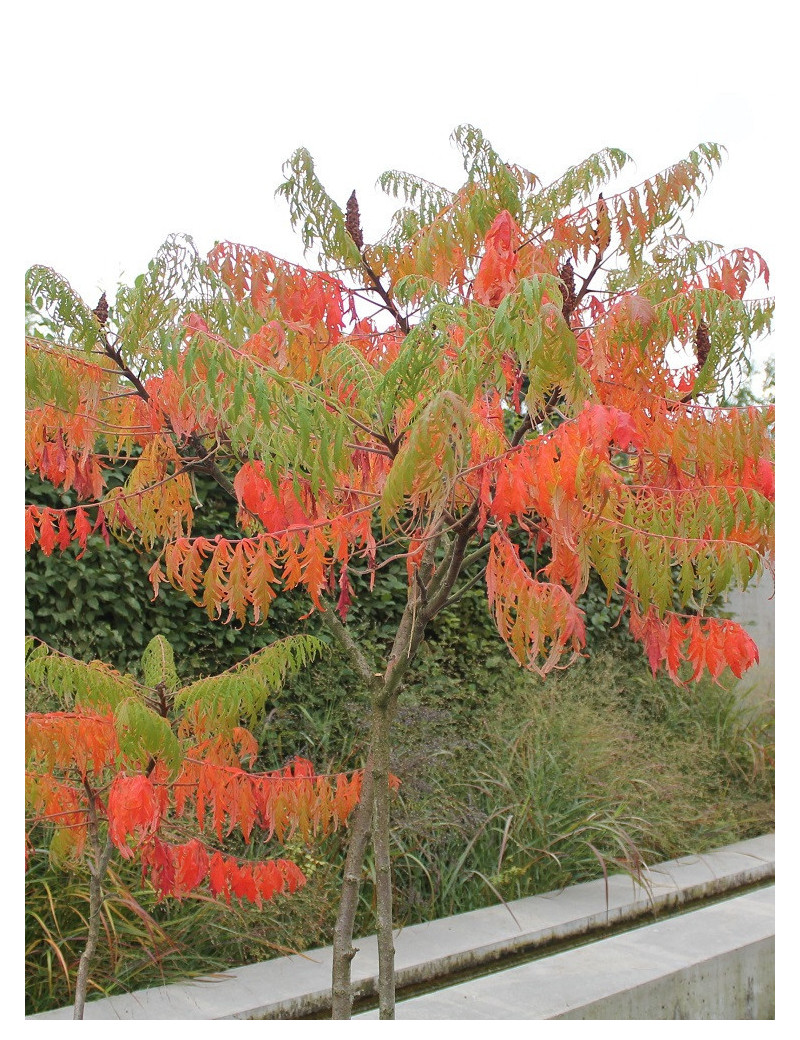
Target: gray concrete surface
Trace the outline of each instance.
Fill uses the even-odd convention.
[[[766,1019],[774,1017],[774,886],[675,917],[436,992],[397,1003],[397,1019],[451,1020],[614,1019]],[[376,1011],[356,1016],[367,1019],[378,1018]]]
[[[625,875],[610,876],[607,888],[603,880],[578,885],[559,891],[529,898],[403,929],[395,937],[398,985],[423,983],[453,970],[493,963],[499,956],[530,948],[543,947],[554,940],[586,935],[606,924],[652,917],[652,911],[681,905],[691,899],[723,893],[750,883],[774,877],[774,835],[767,835],[699,856],[692,856],[655,865],[645,872],[646,887],[640,887]],[[175,1019],[288,1018],[329,1008],[331,949],[325,948],[231,970],[223,976],[143,990],[90,1002],[86,1005],[85,1019]],[[359,951],[353,963],[353,978],[359,994],[375,993],[377,973],[377,951],[374,936],[355,941]],[[57,1019],[71,1018],[71,1009],[65,1008],[30,1017]]]
[[[774,580],[771,574],[765,572],[760,579],[745,590],[733,590],[727,596],[724,611],[742,625],[759,647],[759,663],[747,671],[738,683],[738,688],[746,701],[757,704],[775,699],[775,617]]]

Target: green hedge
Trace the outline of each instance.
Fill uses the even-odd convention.
[[[45,557],[37,543],[26,556],[26,632],[82,660],[101,659],[135,675],[142,652],[154,633],[167,637],[184,668],[185,678],[218,673],[273,639],[292,632],[309,631],[328,639],[315,615],[299,621],[311,606],[303,591],[278,595],[266,626],[227,624],[211,619],[184,595],[163,583],[155,601],[147,574],[156,556],[112,540],[108,547],[99,536],[92,536],[82,556],[77,545]],[[487,607],[485,591],[481,581],[455,605],[439,617],[429,630],[424,664],[425,682],[445,684],[451,692],[454,681],[474,688],[493,683],[509,661],[509,653],[501,641]],[[404,605],[406,583],[404,560],[399,560],[382,569],[370,594],[366,577],[353,577],[355,596],[348,622],[365,645],[380,653],[391,640]],[[595,578],[580,603],[586,613],[589,652],[620,640],[629,642],[626,627],[612,628],[621,607],[619,600],[606,604],[606,591]],[[234,507],[213,482],[198,477],[196,484],[199,498],[194,533],[211,537],[219,533],[236,536]],[[30,474],[26,479],[27,502],[58,507],[75,505],[74,495],[59,493]],[[327,682],[351,685],[355,678],[339,656]],[[331,694],[308,690],[311,705],[320,705]],[[123,470],[112,470],[110,484],[123,482]]]

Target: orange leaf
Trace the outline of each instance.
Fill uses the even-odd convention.
[[[485,238],[485,251],[473,284],[473,296],[480,303],[490,306],[497,306],[507,294],[516,287],[517,279],[515,272],[518,265],[517,248],[521,239],[520,229],[508,211],[503,210],[495,219]]]
[[[133,854],[128,845],[128,838],[137,835],[141,838],[155,833],[159,828],[165,807],[163,795],[159,795],[148,777],[141,775],[128,776],[118,775],[113,780],[109,791],[107,807],[109,826],[109,836],[124,858],[131,858]]]

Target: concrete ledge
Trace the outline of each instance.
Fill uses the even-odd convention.
[[[396,1012],[397,1020],[541,1020],[545,1019],[618,1020],[690,1019],[695,1020],[774,1019],[774,886],[743,895],[660,922],[399,1003]],[[355,1017],[377,1019],[376,1010]]]
[[[425,983],[455,970],[490,964],[504,955],[543,947],[555,940],[583,936],[612,923],[629,921],[700,898],[717,895],[775,877],[774,835],[766,835],[703,855],[687,857],[653,866],[646,873],[646,887],[637,886],[626,874],[609,877],[607,889],[603,880],[580,884],[560,891],[492,907],[402,929],[395,938],[398,986]],[[196,1020],[294,1018],[330,1007],[331,951],[330,947],[234,969],[222,977],[158,987],[89,1002],[85,1010],[85,1019]],[[374,936],[355,941],[360,951],[353,963],[353,979],[358,997],[376,993],[377,949]],[[70,1019],[70,1007],[29,1017]]]

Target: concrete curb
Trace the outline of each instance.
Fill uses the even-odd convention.
[[[775,1011],[774,968],[774,885],[675,917],[398,1003],[396,1013],[397,1020],[639,1020],[688,1019],[695,1020],[772,1019]],[[377,1020],[376,1010],[355,1017]]]
[[[646,888],[637,885],[625,874],[573,886],[561,891],[534,897],[402,929],[395,938],[398,987],[429,982],[454,971],[491,964],[506,955],[541,948],[554,941],[584,936],[612,924],[644,918],[649,914],[773,879],[775,867],[774,834],[727,846],[705,855],[691,856],[653,866],[646,873]],[[103,1020],[157,1020],[288,1019],[323,1011],[330,1006],[331,947],[234,969],[222,977],[158,987],[87,1003],[84,1018]],[[370,996],[376,992],[377,948],[374,936],[356,941],[359,952],[353,963],[353,979],[357,996]],[[39,1019],[71,1019],[71,1007],[28,1017]]]

